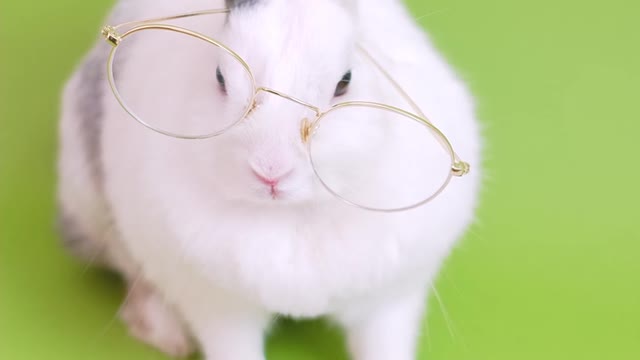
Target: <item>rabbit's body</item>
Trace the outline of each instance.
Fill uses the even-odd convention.
[[[136,335],[176,355],[188,352],[186,333],[179,324],[183,321],[209,359],[261,359],[261,336],[271,314],[278,313],[300,317],[333,316],[346,327],[352,352],[356,359],[411,359],[427,290],[445,256],[473,219],[479,184],[480,140],[470,97],[455,75],[431,46],[398,1],[380,0],[351,4],[330,22],[338,25],[320,37],[340,36],[342,22],[353,20],[356,26],[344,35],[365,46],[415,100],[454,145],[458,153],[475,167],[469,176],[453,180],[444,193],[426,205],[410,211],[395,213],[371,212],[344,204],[316,184],[299,141],[299,109],[280,100],[264,100],[264,118],[244,120],[257,125],[239,125],[237,130],[205,141],[185,141],[157,134],[137,124],[120,107],[111,94],[103,73],[109,45],[100,43],[66,88],[61,131],[60,202],[71,247],[85,255],[99,252],[99,259],[124,274],[133,289],[138,281],[148,288],[141,308],[125,307],[123,313]],[[305,59],[292,53],[290,67],[273,62],[258,49],[248,48],[224,31],[224,16],[199,18],[191,25],[208,36],[223,38],[254,67],[259,82],[327,108],[331,104],[317,95],[324,86],[335,86],[335,81],[316,85],[313,78],[288,77]],[[289,7],[276,0],[259,0],[232,11],[231,28],[246,26],[240,12],[246,12],[252,27],[273,25],[261,16],[248,13],[295,11],[309,6],[322,29],[323,17],[342,8],[331,1],[291,2]],[[111,23],[224,6],[220,1],[193,0],[184,2],[131,0],[120,4]],[[296,177],[282,185],[288,197],[271,200],[240,165],[256,156],[271,165],[296,168]],[[384,102],[411,110],[383,78],[373,76],[375,68],[355,65],[351,95],[359,99]],[[146,82],[137,76],[141,65],[132,57],[121,74],[129,85]],[[314,39],[311,32],[303,42],[315,42],[316,56],[332,56],[332,39]],[[294,43],[287,31],[275,32],[263,49],[277,48],[279,36]],[[357,56],[355,52],[337,62],[346,62]],[[310,14],[298,15],[302,25]],[[175,93],[176,103],[186,94]],[[150,49],[167,44],[146,44]]]

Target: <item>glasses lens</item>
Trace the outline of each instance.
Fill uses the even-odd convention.
[[[377,210],[399,210],[414,206],[434,196],[449,181],[452,158],[452,154],[441,145],[443,139],[440,134],[406,114],[386,109],[362,105],[350,105],[335,108],[321,118],[309,144],[311,160],[317,174],[326,187],[338,196],[356,205]]]
[[[124,38],[116,49],[112,67],[115,89],[124,107],[138,120],[154,129],[172,136],[185,137],[202,137],[216,135],[223,132],[241,120],[248,110],[254,91],[254,86],[248,71],[241,62],[223,48],[198,38],[184,34],[162,29],[137,31]]]

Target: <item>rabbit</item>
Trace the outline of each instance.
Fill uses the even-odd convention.
[[[183,357],[200,350],[207,360],[264,360],[263,340],[275,314],[303,318],[325,317],[344,328],[349,352],[354,360],[414,360],[428,294],[444,260],[474,221],[481,183],[481,135],[470,91],[424,33],[400,0],[119,0],[108,19],[110,24],[206,9],[228,8],[230,13],[198,17],[192,27],[226,44],[246,60],[260,83],[324,108],[351,98],[377,101],[408,108],[388,82],[373,75],[377,69],[357,61],[360,44],[387,70],[454,145],[458,154],[474,166],[468,176],[453,179],[444,192],[427,204],[411,210],[388,213],[365,210],[339,201],[318,183],[299,135],[303,108],[268,94],[248,117],[222,135],[203,140],[184,140],[158,134],[133,121],[117,102],[109,88],[105,67],[110,45],[101,39],[90,51],[65,86],[62,97],[58,175],[59,226],[66,248],[83,260],[115,270],[124,277],[128,291],[119,313],[132,335],[174,357]],[[147,64],[126,53],[122,72],[115,74],[123,88],[136,88],[140,101],[151,101],[159,93],[169,94],[177,106],[184,100],[211,97],[210,93],[188,90],[201,76],[211,80],[213,89],[223,81],[232,86],[234,78],[220,73],[216,83],[216,64],[204,64],[198,69],[162,69],[176,82],[165,88],[146,87],[138,75]],[[163,43],[133,44],[142,52],[175,45]],[[355,139],[339,138],[356,146],[366,146]],[[341,82],[348,70],[353,72],[349,83]],[[406,186],[407,179],[392,178],[400,186]],[[166,56],[186,55],[169,50]]]

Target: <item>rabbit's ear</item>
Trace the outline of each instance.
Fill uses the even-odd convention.
[[[259,0],[226,0],[226,6],[228,9],[232,9],[240,7],[249,6],[251,6],[261,1]]]

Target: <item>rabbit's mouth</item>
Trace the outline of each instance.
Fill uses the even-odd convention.
[[[273,179],[259,178],[254,183],[255,187],[253,193],[252,200],[264,204],[279,205],[290,205],[307,203],[313,199],[311,187],[299,179],[295,176],[288,176],[278,179]]]
[[[273,200],[277,200],[285,196],[285,192],[283,190],[283,183],[286,183],[289,177],[291,177],[292,171],[288,171],[284,173],[277,176],[266,176],[257,171],[253,170],[253,174],[260,185],[261,190],[268,192],[268,194]]]
[[[285,197],[285,195],[281,189],[276,185],[270,185],[269,189],[268,190],[270,196],[272,200],[277,200],[281,198]]]
[[[276,182],[272,183],[267,183],[261,184],[258,190],[258,199],[260,202],[277,203],[283,203],[298,202],[302,200],[300,196],[296,196],[296,192],[295,189],[282,185]]]

